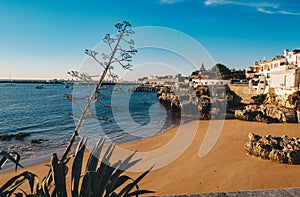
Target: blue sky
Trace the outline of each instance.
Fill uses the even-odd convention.
[[[102,39],[105,34],[109,32],[113,33],[115,23],[125,20],[130,21],[134,27],[157,26],[172,28],[190,36],[204,46],[216,62],[221,62],[231,68],[244,68],[252,64],[256,60],[267,58],[282,54],[285,48],[293,49],[300,47],[299,33],[300,5],[297,0],[286,0],[282,1],[274,0],[251,0],[247,1],[235,0],[130,0],[123,1],[82,0],[0,0],[0,78],[8,78],[10,74],[15,78],[59,78],[66,77],[69,70],[78,70],[85,56],[83,52],[85,48],[94,48]],[[156,39],[150,36],[144,39]]]

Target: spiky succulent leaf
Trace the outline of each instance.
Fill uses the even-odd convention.
[[[58,158],[56,154],[53,154],[51,161],[51,165],[52,175],[55,187],[55,193],[60,197],[65,197],[67,196],[66,185],[66,180],[67,166],[63,163],[58,162]]]
[[[86,171],[96,171],[96,169],[98,165],[100,155],[105,141],[104,138],[101,138],[93,149],[89,157],[86,167]]]
[[[15,170],[16,171],[18,166],[22,168],[24,167],[20,164],[19,163],[20,159],[20,155],[19,154],[15,152],[10,152],[2,151],[1,150],[0,155],[2,155],[2,159],[0,161],[0,171],[1,169],[9,159],[11,161],[16,165]]]
[[[87,138],[85,136],[80,142],[76,149],[75,156],[72,167],[71,185],[71,192],[73,197],[78,197],[79,191],[79,182],[81,174],[82,168],[83,158],[86,145]]]

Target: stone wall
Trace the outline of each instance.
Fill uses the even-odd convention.
[[[236,94],[236,95],[242,99],[241,102],[245,104],[249,104],[254,101],[250,98],[253,96],[256,96],[257,94],[256,90],[254,88],[250,88],[248,84],[229,84],[228,86],[230,90]]]

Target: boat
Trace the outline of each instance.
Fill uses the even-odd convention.
[[[13,83],[13,80],[11,79],[11,75],[9,75],[10,81],[11,82],[6,85],[9,86],[15,86],[17,84]]]
[[[65,85],[64,88],[69,88],[69,86],[67,85]]]
[[[39,85],[34,88],[38,89],[42,89],[45,88],[41,85]]]

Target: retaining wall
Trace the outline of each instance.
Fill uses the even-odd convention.
[[[234,92],[238,97],[241,97],[241,102],[245,104],[249,104],[254,101],[250,98],[253,96],[256,96],[257,94],[256,90],[254,88],[250,88],[248,84],[229,84],[228,86],[230,90]]]

